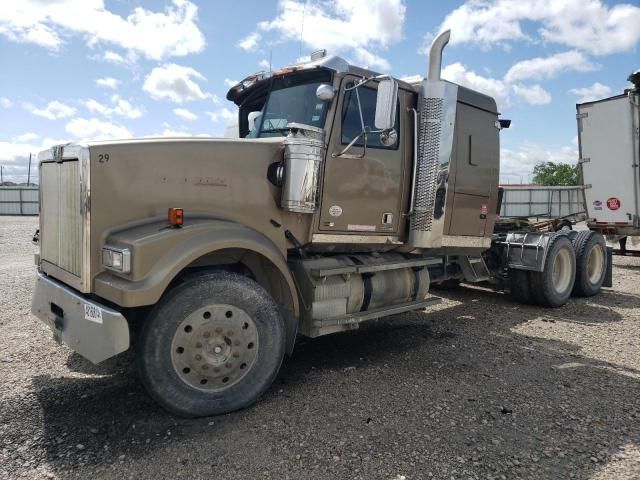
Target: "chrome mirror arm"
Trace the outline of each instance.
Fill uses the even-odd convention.
[[[349,149],[354,145],[359,138],[364,136],[363,154],[357,155],[351,155],[350,158],[358,158],[358,159],[362,158],[366,155],[367,133],[364,129],[360,134],[355,137],[341,152],[337,153],[332,153],[332,157],[335,158],[339,157],[344,156]]]

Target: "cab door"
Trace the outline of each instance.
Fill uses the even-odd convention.
[[[401,123],[404,92],[400,91],[400,98],[395,129],[398,133],[398,140],[394,146],[386,147],[381,143],[378,133],[368,134],[365,152],[362,136],[343,156],[337,156],[362,130],[358,100],[359,95],[364,125],[375,131],[374,123],[377,89],[377,82],[371,82],[364,86],[341,94],[328,146],[324,173],[319,230],[359,234],[397,234],[401,211],[403,175],[403,147],[406,128]],[[353,85],[358,79],[354,77],[344,77],[342,88]]]

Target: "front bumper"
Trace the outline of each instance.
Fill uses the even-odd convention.
[[[46,324],[53,332],[56,339],[63,342],[76,352],[95,364],[99,363],[128,349],[130,340],[127,320],[121,313],[84,297],[74,290],[38,271],[32,304],[32,313]]]

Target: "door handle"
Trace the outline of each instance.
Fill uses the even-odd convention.
[[[473,163],[472,160],[472,135],[469,135],[468,142],[468,161],[469,165],[474,166],[478,166],[478,164]]]

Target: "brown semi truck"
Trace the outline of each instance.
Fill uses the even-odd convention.
[[[238,106],[239,138],[142,139],[57,146],[40,154],[40,252],[32,312],[51,327],[56,338],[96,364],[130,348],[134,335],[141,379],[152,396],[168,410],[185,416],[220,414],[252,404],[272,384],[286,353],[292,353],[297,335],[313,337],[355,329],[368,320],[424,308],[439,300],[429,293],[431,286],[450,287],[460,282],[481,282],[512,293],[520,301],[553,307],[563,305],[571,294],[594,295],[607,280],[608,259],[602,237],[594,232],[550,233],[495,228],[499,199],[499,133],[508,121],[500,120],[494,99],[440,78],[441,55],[450,35],[446,32],[433,41],[427,78],[413,85],[351,65],[339,57],[316,51],[308,62],[248,77],[229,90],[227,98]]]

